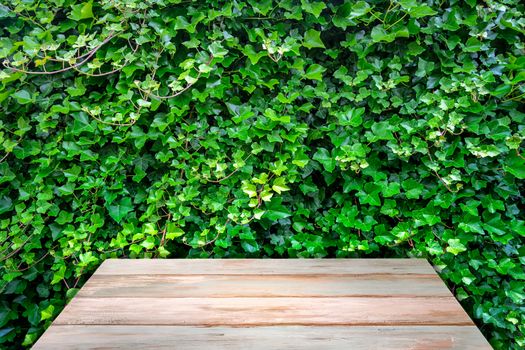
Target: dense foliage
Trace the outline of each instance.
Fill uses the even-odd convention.
[[[105,257],[149,258],[154,257],[302,257],[428,257],[497,350],[525,348],[525,220],[524,209],[525,139],[525,5],[518,0],[454,1],[377,0],[333,2],[252,0],[243,1],[111,0],[93,1],[57,0],[11,0],[0,4],[0,187],[0,348],[30,346]]]

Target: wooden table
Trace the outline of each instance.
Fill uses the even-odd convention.
[[[440,349],[483,350],[491,347],[426,260],[420,259],[250,260],[246,259],[233,260],[106,260],[67,306],[36,344],[34,349],[294,349],[413,349]]]

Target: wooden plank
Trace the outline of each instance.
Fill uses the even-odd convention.
[[[103,275],[168,274],[187,275],[240,274],[269,275],[276,274],[300,274],[315,275],[319,274],[334,275],[347,274],[351,275],[374,274],[435,274],[434,268],[424,259],[174,259],[170,260],[160,259],[108,259],[97,269],[96,274]]]
[[[238,297],[357,297],[363,296],[388,297],[396,296],[413,297],[435,296],[446,297],[452,295],[437,275],[364,275],[350,276],[318,275],[314,276],[304,275],[189,275],[182,276],[174,275],[103,275],[97,273],[90,278],[77,295],[79,297],[92,297],[105,298],[109,297],[164,298],[211,297],[209,298]]]
[[[241,349],[264,350],[270,349],[311,350],[325,349],[332,350],[348,349],[357,350],[383,349],[394,350],[488,350],[492,349],[474,326],[439,326],[373,327],[303,327],[297,326],[241,328],[216,327],[212,328],[168,326],[52,326],[32,349],[37,350],[59,350],[63,349],[74,350],[101,349],[111,350],[124,349],[176,349],[192,350]]]
[[[472,322],[453,297],[403,298],[399,297],[385,298],[327,298],[75,298],[55,320],[55,324],[142,325],[202,325],[206,326],[229,325],[233,326],[274,325],[472,325]]]

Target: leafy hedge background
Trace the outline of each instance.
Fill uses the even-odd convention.
[[[84,2],[72,0],[11,0],[0,4],[0,118],[0,258],[1,264],[0,347],[8,349],[31,345],[104,258],[198,257],[202,258],[427,257],[496,349],[522,349],[525,345],[525,245],[524,190],[525,86],[525,7],[521,1],[440,1],[392,0],[332,2],[252,0],[242,1],[108,0]]]

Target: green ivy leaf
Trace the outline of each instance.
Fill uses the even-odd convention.
[[[407,12],[410,16],[416,18],[420,18],[437,14],[437,11],[433,10],[431,7],[416,0],[400,0],[399,3]]]
[[[321,81],[323,78],[323,74],[326,70],[327,69],[318,64],[312,64],[314,65],[310,65],[306,71],[305,77],[308,79]]]
[[[11,210],[13,206],[13,202],[12,202],[11,198],[7,197],[8,196],[4,196],[0,198],[0,214],[3,214]]]
[[[279,194],[280,194],[285,191],[289,191],[291,189],[287,186],[286,185],[286,179],[283,177],[282,177],[275,179],[273,182],[272,189]]]
[[[263,217],[273,221],[284,219],[291,216],[291,212],[284,206],[280,203],[282,203],[282,199],[272,199],[272,201],[267,204],[267,209],[265,213],[264,212]]]
[[[466,41],[464,51],[469,52],[476,52],[481,50],[481,44],[480,40],[475,37],[471,37]]]
[[[253,7],[256,13],[260,13],[261,15],[265,16],[268,14],[272,7],[272,1],[270,0],[249,0],[249,2]]]
[[[457,255],[461,253],[466,251],[467,249],[461,242],[459,239],[450,239],[446,242],[448,243],[448,248],[447,246],[446,251],[452,253],[453,255]]]
[[[506,171],[510,173],[516,177],[520,179],[525,179],[525,160],[514,152],[510,152],[506,159],[506,161],[503,166],[505,170]]]
[[[326,8],[326,4],[323,2],[312,2],[305,0],[301,0],[301,4],[302,8],[305,12],[313,14],[316,18],[318,18],[323,10]]]
[[[208,50],[210,51],[214,58],[223,58],[228,52],[228,50],[224,48],[220,42],[214,42],[209,46]]]
[[[257,195],[257,189],[255,185],[246,181],[244,181],[242,187],[243,192],[247,194],[250,198],[258,196]]]
[[[331,156],[329,151],[327,149],[323,148],[319,148],[315,154],[314,153],[313,159],[321,163],[325,169],[327,171],[331,173],[335,168],[337,163],[335,159]]]
[[[514,303],[518,304],[522,303],[525,299],[525,288],[523,283],[516,281],[511,281],[508,288],[505,288],[505,294],[510,298],[511,298]]]
[[[153,249],[155,246],[156,245],[155,238],[151,236],[148,236],[140,245],[149,250],[149,249]]]
[[[335,15],[332,20],[335,26],[343,29],[344,31],[349,26],[354,26],[358,23],[354,20],[365,15],[371,11],[371,7],[367,2],[363,1],[358,1],[354,4],[347,2],[342,5],[338,7]]]
[[[311,30],[306,31],[304,37],[303,46],[310,49],[313,48],[325,48],[325,46],[320,37],[320,32],[317,31],[313,29],[309,29]]]
[[[130,212],[133,210],[133,206],[131,200],[132,199],[128,197],[121,199],[118,204],[108,206],[108,212],[111,217],[118,223],[120,223],[128,214]]]
[[[183,236],[185,233],[183,230],[174,223],[169,223],[166,228],[166,238],[172,240],[179,237]]]
[[[8,38],[0,38],[0,58],[4,58],[8,56],[11,51],[13,47],[13,45],[12,41]]]
[[[423,191],[424,187],[424,186],[417,181],[413,179],[408,179],[402,182],[402,186],[405,191],[406,198],[409,199],[414,199],[419,198],[419,197]]]
[[[359,107],[361,108],[350,108],[348,111],[338,114],[338,117],[340,125],[357,127],[361,125],[363,121],[363,116],[365,112],[365,108],[363,107]]]
[[[54,305],[50,304],[45,309],[41,310],[41,313],[40,313],[42,321],[48,319],[52,318],[55,310]]]
[[[371,8],[368,2],[364,1],[357,1],[356,3],[352,4],[351,9],[348,16],[351,19],[361,17],[367,14],[371,11]]]
[[[81,112],[79,113],[78,113],[73,116],[74,120],[72,131],[74,135],[78,135],[82,133],[93,133],[95,130],[95,122],[88,117],[86,113]]]
[[[26,90],[19,90],[12,95],[18,103],[23,104],[27,104],[32,102],[32,97],[30,93]]]
[[[377,25],[372,29],[371,33],[372,41],[377,43],[378,42],[385,42],[389,43],[394,41],[397,37],[405,37],[405,38],[409,37],[409,32],[407,27],[401,27],[394,31],[387,31],[383,25]]]
[[[92,4],[94,4],[90,1],[91,2],[87,2],[80,4],[70,6],[72,7],[70,18],[74,20],[75,21],[79,21],[85,19],[89,19],[94,17],[92,9]]]
[[[393,132],[394,128],[393,127],[388,121],[381,121],[383,122],[378,122],[373,124],[371,128],[372,131],[377,138],[377,139],[382,140],[392,140],[394,139]]]

